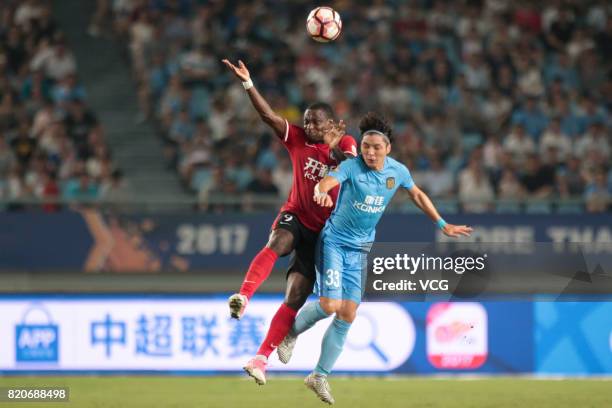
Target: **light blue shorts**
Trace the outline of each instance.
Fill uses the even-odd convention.
[[[358,304],[361,302],[366,283],[367,273],[367,252],[363,250],[359,250],[328,240],[324,240],[320,237],[317,244],[315,264],[316,272],[316,280],[314,293],[320,297],[343,300],[350,300]]]

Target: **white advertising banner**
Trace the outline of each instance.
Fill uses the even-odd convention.
[[[230,319],[226,300],[222,298],[106,297],[48,297],[0,299],[0,371],[33,371],[42,370],[75,371],[150,371],[195,372],[240,370],[244,363],[255,354],[280,303],[280,297],[269,300],[256,300],[249,304],[245,316],[239,321]],[[394,303],[362,303],[356,320],[350,330],[344,350],[335,367],[335,371],[389,371],[402,365],[411,355],[415,341],[415,327],[411,317],[404,308]],[[274,353],[270,361],[270,370],[309,371],[316,365],[323,335],[331,321],[326,318],[299,338],[291,362],[286,365],[280,363]]]

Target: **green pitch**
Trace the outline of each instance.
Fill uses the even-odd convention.
[[[98,408],[125,407],[165,407],[188,408],[231,407],[266,408],[287,407],[294,408],[327,406],[316,398],[312,392],[305,388],[300,377],[271,377],[267,385],[259,387],[252,380],[241,377],[0,377],[0,386],[38,387],[65,386],[70,387],[70,403],[25,403],[13,404],[0,402],[0,406],[31,407],[94,407]],[[419,377],[363,378],[345,378],[331,378],[331,384],[337,407],[430,408],[507,408],[565,408],[599,408],[612,407],[612,380],[541,380],[509,378],[468,380],[452,379],[434,379]]]

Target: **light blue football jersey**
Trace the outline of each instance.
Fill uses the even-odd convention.
[[[323,229],[322,239],[329,240],[357,249],[367,247],[374,241],[376,226],[390,201],[399,187],[410,189],[415,185],[408,168],[391,157],[386,157],[384,167],[381,172],[368,168],[361,155],[356,158],[343,161],[338,168],[328,174],[337,179],[341,184],[340,191],[335,208]]]

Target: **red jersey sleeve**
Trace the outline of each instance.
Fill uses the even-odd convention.
[[[286,129],[284,134],[279,137],[281,141],[286,148],[289,149],[299,143],[304,141],[305,137],[305,133],[302,128],[289,123],[286,119]]]
[[[343,136],[338,145],[341,150],[345,155],[355,157],[357,156],[357,145],[355,140],[352,136],[347,134]]]

